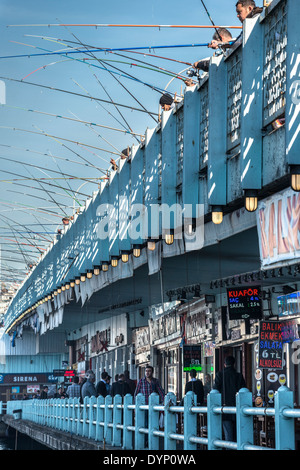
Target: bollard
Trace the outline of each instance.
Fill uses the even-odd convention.
[[[89,406],[89,430],[88,437],[91,439],[95,439],[96,434],[95,417],[96,411],[94,405],[96,404],[97,400],[95,396],[91,396],[93,397],[90,397]]]
[[[101,405],[104,405],[105,401],[104,397],[100,395],[97,399],[97,403],[96,422],[96,432],[95,437],[96,441],[98,441],[102,442],[104,439],[104,421],[105,411],[103,406]]]
[[[170,392],[165,397],[164,423],[164,450],[176,450],[176,440],[169,438],[170,434],[176,434],[176,417],[177,417],[176,413],[170,411],[170,406],[176,405],[176,398],[175,394]]]
[[[112,427],[108,426],[113,422],[113,410],[109,407],[112,403],[112,397],[108,394],[105,398],[105,403],[104,424],[104,438],[106,443],[108,444],[112,444]]]
[[[214,440],[222,440],[222,415],[214,412],[213,408],[217,406],[220,407],[221,405],[221,394],[216,390],[211,390],[207,397],[207,423],[208,445],[208,450],[215,450],[220,449],[214,445]]]
[[[294,419],[283,416],[283,410],[288,409],[293,409],[293,392],[289,388],[285,386],[281,386],[275,394],[275,434],[276,450],[295,450],[295,440]]]
[[[122,408],[119,408],[118,405],[122,405],[122,399],[121,395],[116,395],[113,401],[114,405],[113,412],[113,446],[118,447],[120,447],[122,442],[122,430],[116,426],[122,424]]]
[[[188,391],[184,398],[184,450],[197,450],[197,443],[191,443],[189,439],[192,436],[197,436],[197,415],[191,411],[191,407],[197,405],[197,399],[195,394],[191,391]]]
[[[124,418],[123,439],[123,449],[128,450],[132,450],[133,448],[133,436],[132,431],[128,429],[129,426],[133,426],[133,410],[128,408],[129,405],[132,405],[133,401],[133,396],[129,394],[127,394],[124,398]]]
[[[144,428],[145,426],[145,411],[140,409],[140,406],[145,404],[145,397],[143,394],[139,393],[136,397],[135,402],[135,450],[144,450],[145,448],[145,441],[144,434],[143,434],[139,432],[139,428]]]
[[[244,450],[245,444],[253,444],[254,440],[253,433],[253,416],[244,414],[243,408],[248,407],[252,407],[252,395],[250,391],[246,388],[242,388],[236,395],[236,413],[237,435],[237,450]]]
[[[148,438],[148,444],[149,450],[158,450],[159,448],[159,436],[152,435],[154,430],[159,430],[159,412],[154,410],[153,407],[159,404],[159,395],[156,393],[152,393],[149,398],[149,408],[148,431],[149,429]]]

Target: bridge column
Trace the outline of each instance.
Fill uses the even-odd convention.
[[[221,56],[217,57],[212,57],[209,72],[209,104],[210,102],[209,119],[210,123],[209,130],[208,161],[208,203],[212,206],[225,206],[227,202],[227,192],[226,188],[227,176],[226,151],[226,132],[227,128],[226,124],[227,108],[227,70],[226,63]]]
[[[300,51],[299,44],[299,29],[300,1],[287,0],[287,21],[288,39],[286,47],[286,64],[287,68],[286,99],[286,110],[285,114],[286,120],[286,156],[288,165],[298,166],[297,174],[300,174],[300,161],[299,157],[300,151],[300,128],[299,124],[300,102],[300,68],[299,55]]]
[[[243,91],[241,107],[241,172],[241,185],[243,190],[259,190],[262,186],[262,157],[263,141],[262,137],[263,117],[263,62],[264,40],[264,29],[257,18],[244,20],[243,29],[243,42],[242,79],[242,87]]]

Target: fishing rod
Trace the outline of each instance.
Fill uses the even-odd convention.
[[[24,151],[35,154],[50,157],[52,157],[52,155],[34,150],[30,149],[23,148],[21,147],[13,146],[5,144],[0,144],[0,146],[5,147],[11,148]],[[68,163],[72,163],[85,166],[86,167],[94,168],[98,169],[102,171],[102,170],[89,163],[84,163],[76,161],[66,158],[55,155],[55,158],[58,159],[68,162]],[[99,177],[100,180],[103,177]],[[31,110],[30,110],[28,111],[33,111]]]
[[[80,27],[123,27],[152,28],[177,28],[200,29],[210,29],[213,27],[209,25],[173,25],[143,24],[137,25],[139,24],[59,24],[31,24],[7,25],[7,27],[54,27],[58,26],[69,27],[73,26]],[[217,28],[238,29],[242,29],[242,26],[216,26]]]
[[[104,125],[102,125],[95,123],[83,120],[71,118],[63,115],[59,115],[36,110],[34,109],[29,109],[21,107],[4,104],[1,103],[0,106],[10,107],[10,108],[36,113],[53,117],[60,119],[69,120],[75,122],[89,125],[119,132],[126,134],[130,134],[139,136],[144,138],[144,134],[140,134],[132,131],[124,130]],[[55,158],[59,158],[60,157],[55,156]]]
[[[208,11],[205,4],[203,0],[200,0],[210,21],[218,36],[220,41],[222,41],[222,39],[219,33],[217,28],[219,28],[219,26],[217,27],[214,23],[209,12]]]
[[[19,232],[13,227],[8,223],[10,222],[6,222],[7,224],[10,228],[14,237],[18,244],[18,246],[20,242],[17,239],[15,235],[15,231],[17,233]],[[19,245],[19,248],[22,253],[22,255],[26,263],[26,258],[23,252],[22,251],[21,247]],[[23,236],[22,238],[23,238],[27,241],[33,243],[31,239],[30,241],[27,237]],[[2,220],[3,218],[11,221],[11,219],[5,216],[1,215]],[[14,224],[21,225],[21,224],[13,220]],[[37,245],[35,243],[34,247],[38,249]]]
[[[132,133],[132,130],[124,117],[121,112],[113,101],[104,87],[103,88],[105,92],[109,98],[111,103],[114,104],[115,107],[128,127],[126,128],[119,120],[102,105],[99,103],[101,107],[119,123],[123,128],[127,130],[129,129]],[[71,57],[66,56],[68,60],[69,59],[75,60],[83,63],[86,65],[91,65],[91,66],[103,69],[102,67],[99,67],[93,64],[88,63],[83,60],[81,60]],[[40,48],[36,46],[21,43],[21,44],[47,51],[46,49]],[[134,137],[140,144],[140,142],[135,134]],[[130,78],[128,77],[124,76],[126,77],[124,78]],[[112,73],[116,73],[118,72],[114,72]],[[24,80],[24,79],[25,78],[21,79]],[[14,42],[16,41],[11,41]],[[27,75],[28,76],[31,74]]]
[[[91,148],[109,153],[113,154],[114,155],[120,155],[120,152],[118,153],[109,150],[86,144],[69,139],[64,138],[51,135],[51,134],[23,129],[13,127],[5,126],[0,126],[0,128],[13,130],[18,131],[26,132],[45,136],[47,137],[51,137],[74,143],[82,146]],[[79,178],[82,179],[84,178]]]
[[[147,86],[156,91],[160,93],[162,93],[162,89],[161,89],[132,76],[126,72],[122,71],[124,73],[114,71],[110,71],[110,73],[116,74],[121,76],[122,77],[130,79]],[[82,59],[77,59],[72,57],[68,57],[68,55],[67,54],[75,52],[79,52],[84,53],[84,51],[81,51],[76,48],[75,51],[73,51],[65,53],[65,51],[54,51],[54,52],[62,54],[69,59],[77,61],[93,67],[100,68],[98,69],[109,71],[106,66],[102,67],[91,63],[87,63],[86,60]],[[46,49],[22,43],[19,44],[21,44],[38,49],[45,51],[47,51],[47,53],[51,53],[53,52]],[[29,58],[33,55],[29,55],[27,57]],[[24,80],[25,77],[24,76],[22,80]],[[16,41],[11,41],[14,42]],[[31,74],[27,75],[28,76]]]
[[[59,185],[66,193],[67,194],[81,206],[80,202],[76,200],[74,192],[72,189],[68,180],[69,179],[65,177],[67,176],[69,177],[70,175],[62,172],[55,158],[52,157],[52,159],[54,159],[55,163],[57,166],[59,170],[58,174],[59,173],[64,176],[66,184],[67,184],[70,190],[73,194],[73,197],[72,195],[68,193],[68,191],[59,184]],[[44,171],[42,171],[46,169],[41,169],[41,167],[38,167],[38,169],[48,176],[50,176]],[[35,126],[36,128],[44,134],[45,134],[45,132]],[[52,139],[56,141],[58,140],[56,139]],[[54,181],[57,183],[57,182],[55,179]],[[73,176],[73,175],[70,176],[74,177]]]
[[[0,79],[5,80],[26,84],[39,87],[69,94],[85,98],[91,99],[90,96],[85,95],[67,90],[65,90],[54,87],[38,84],[31,82],[11,78],[2,76],[0,76]],[[116,102],[117,106],[123,107],[129,109],[133,111],[145,112],[144,110],[131,106],[118,103],[117,104]],[[104,102],[108,104],[112,104],[111,103],[110,101],[94,97],[92,99],[100,102]],[[151,112],[149,112],[155,116],[158,116],[158,113]]]
[[[110,95],[100,81],[98,80],[99,83],[108,97],[111,103],[112,104],[113,104],[116,110],[124,121],[128,128],[131,130],[131,128],[129,124],[126,119],[112,99]],[[76,80],[72,79],[75,84],[80,88],[84,90],[87,94],[87,95],[91,97],[91,100],[93,100],[93,98],[88,91],[81,86]],[[136,140],[140,143],[139,139],[135,136]],[[120,124],[123,126],[123,125],[121,122]]]
[[[8,192],[14,193],[15,194],[19,194],[23,196],[26,196],[34,198],[41,200],[43,200],[47,202],[51,202],[50,200],[43,198],[39,196],[31,195],[33,194],[24,193],[17,191],[9,190],[5,190]],[[62,203],[60,204],[64,206],[67,208],[69,208],[73,207]],[[79,202],[77,203],[80,205],[82,205]]]
[[[0,217],[1,217],[5,219],[9,220],[15,224],[23,228],[26,228],[28,231],[28,229],[27,225],[23,224],[20,223],[6,216],[2,215],[0,215]],[[31,230],[29,230],[29,232],[35,235],[37,233]],[[41,237],[43,238],[48,242],[52,241],[50,240],[49,240],[45,237]],[[7,221],[7,226],[8,224],[10,228],[10,225]]]
[[[61,173],[63,172],[57,170],[49,169],[39,166],[34,165],[27,162],[21,162],[17,160],[8,158],[3,156],[0,156],[0,159],[3,160],[11,161],[11,162],[29,166],[33,167],[33,168],[46,170],[55,173],[57,173],[70,177],[70,179],[79,179],[88,182],[92,184],[98,184],[97,181],[93,181],[94,179],[98,180],[98,178],[93,178],[91,179],[87,178],[75,177],[72,175],[67,174],[69,173]],[[69,178],[63,178],[62,179],[66,180]]]
[[[130,50],[127,51],[131,53],[136,54],[157,58],[158,58],[175,62],[180,63],[186,65],[192,66],[192,63],[181,61],[179,60],[166,57],[159,56],[155,54],[145,53],[146,52],[141,52]],[[63,41],[67,43],[75,44],[79,44],[77,42],[69,40],[56,38],[48,37],[47,36],[29,35],[28,34],[24,36],[31,37],[35,37],[47,40],[56,40],[53,42]],[[110,53],[116,55],[121,55],[116,52],[113,51],[109,51],[106,53]],[[88,47],[97,49],[97,47],[85,44]],[[209,44],[208,42],[207,45]]]
[[[176,48],[199,47],[205,47],[209,43],[194,43],[192,44],[180,44],[174,45],[152,46],[125,47],[123,48],[102,48],[91,50],[84,51],[87,52],[105,52],[120,51],[143,50],[151,50],[172,48]],[[84,53],[80,50],[75,50],[67,52],[58,51],[54,51],[41,53],[29,54],[24,54],[4,56],[0,56],[0,59],[23,58],[26,57],[28,58],[40,56],[64,55],[77,54]]]
[[[85,53],[91,56],[97,60],[100,64],[104,66],[105,70],[111,75],[114,80],[116,80],[119,85],[141,106],[141,108],[145,110],[153,120],[157,123],[159,121],[153,117],[148,111],[144,105],[135,97],[133,93],[129,91],[127,87],[125,87],[125,85],[119,81],[117,77],[108,69],[107,68],[103,62],[94,55],[93,51],[90,52],[86,46],[83,46],[82,42],[79,39],[75,34],[71,33],[74,38],[78,41],[80,42],[81,46],[85,47],[86,50]],[[123,71],[118,68],[114,66],[110,66],[120,72],[124,73],[124,71]],[[137,78],[131,76],[133,75],[125,73],[130,77],[133,78]]]

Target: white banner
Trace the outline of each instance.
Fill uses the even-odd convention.
[[[260,256],[262,267],[273,265],[285,261],[294,260],[300,257],[300,193],[297,193],[290,188],[273,196],[259,203],[257,213],[257,224],[260,252]]]

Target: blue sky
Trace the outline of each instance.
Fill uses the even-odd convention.
[[[57,139],[27,132],[0,128],[0,203],[0,244],[2,248],[2,258],[15,257],[12,253],[5,254],[6,247],[18,251],[18,259],[35,259],[37,255],[25,253],[29,245],[23,245],[21,256],[15,237],[33,237],[27,230],[38,231],[34,244],[47,245],[41,234],[47,239],[52,239],[64,214],[73,215],[73,199],[68,195],[81,187],[81,192],[89,196],[98,186],[94,183],[88,183],[83,186],[84,180],[62,180],[63,174],[72,177],[98,178],[104,174],[95,167],[105,170],[109,167],[110,151],[115,152],[138,142],[128,134],[109,130],[26,111],[17,108],[31,109],[123,129],[126,121],[134,132],[144,134],[147,127],[152,128],[157,125],[147,113],[121,108],[122,117],[111,104],[101,105],[94,100],[21,83],[6,81],[6,106],[0,106],[1,126],[5,126],[54,135]],[[63,0],[39,1],[0,0],[1,56],[43,53],[42,48],[51,51],[65,50],[68,41],[75,41],[101,48],[110,48],[208,43],[214,33],[213,29],[130,28],[118,28],[23,26],[27,24],[77,23],[211,25],[200,0],[192,0],[188,2],[151,0],[147,2],[133,0],[125,2],[119,0],[108,2],[92,0],[88,2]],[[139,108],[141,102],[148,111],[158,112],[159,93],[136,81],[114,74],[123,86],[105,70],[100,69],[101,65],[97,60],[89,60],[89,65],[74,59],[88,58],[83,54],[76,54],[72,59],[60,56],[43,56],[5,59],[1,58],[0,76],[19,80],[24,79],[35,83],[96,97],[107,100],[109,95],[115,102]],[[206,5],[216,25],[240,25],[235,12],[235,0],[206,0]],[[107,62],[106,67],[112,65],[155,87],[165,89],[172,76],[123,63]],[[139,59],[177,73],[185,69],[186,65],[136,54],[121,52],[130,59],[100,52],[96,56],[101,59],[135,63]],[[211,55],[211,50],[203,47],[150,50],[152,53],[190,63]],[[183,81],[173,80],[168,89],[179,94],[184,88]],[[58,139],[69,139],[106,150],[93,149]],[[38,178],[51,178],[46,181],[58,187],[47,185]],[[12,248],[7,244],[7,238],[13,239]],[[33,36],[52,37],[52,41]],[[12,232],[10,225],[23,234]],[[22,25],[15,28],[7,25]],[[2,261],[13,266],[13,262]]]

